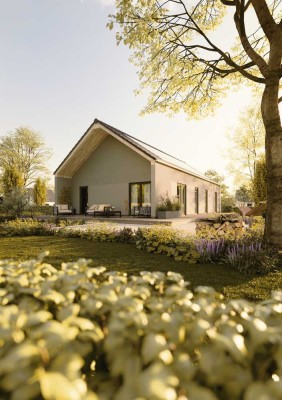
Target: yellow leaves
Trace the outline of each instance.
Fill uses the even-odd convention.
[[[3,397],[18,400],[42,399],[117,400],[147,399],[162,400],[219,400],[217,387],[220,387],[220,398],[232,400],[260,398],[263,394],[266,399],[280,400],[282,339],[281,320],[281,292],[276,292],[268,302],[253,304],[246,301],[233,301],[226,304],[213,288],[200,286],[193,292],[188,290],[182,276],[175,272],[167,273],[144,271],[138,276],[128,276],[112,271],[108,272],[101,270],[87,272],[88,264],[86,260],[81,260],[77,263],[68,264],[41,279],[33,280],[42,276],[42,263],[37,266],[38,270],[33,273],[34,263],[21,263],[18,275],[27,277],[34,287],[35,293],[28,294],[21,292],[21,284],[26,285],[26,280],[17,281],[16,264],[0,266],[0,272],[8,271],[9,278],[4,280],[0,293],[3,298],[14,292],[14,304],[0,307],[0,392]],[[99,281],[95,279],[97,271],[99,276]]]
[[[141,354],[145,363],[146,364],[155,359],[161,352],[163,350],[166,348],[166,340],[164,336],[159,334],[160,335],[149,334],[144,338],[142,347]]]
[[[44,399],[49,400],[81,400],[86,393],[87,389],[85,382],[83,380],[79,379],[72,382],[67,379],[63,374],[56,372],[50,372],[44,374],[40,380],[41,389]]]

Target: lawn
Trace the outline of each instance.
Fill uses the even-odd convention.
[[[191,265],[185,262],[177,262],[172,258],[157,254],[147,253],[141,250],[136,249],[134,245],[130,244],[101,242],[95,242],[83,239],[73,238],[47,237],[37,237],[18,237],[0,238],[0,259],[11,258],[21,260],[25,260],[36,257],[40,253],[45,250],[50,250],[50,254],[46,260],[55,266],[59,266],[63,262],[74,261],[80,258],[92,259],[95,266],[104,266],[110,270],[124,271],[131,274],[138,274],[140,270],[159,271],[174,271],[183,274],[186,280],[190,282],[192,287],[201,285],[208,286],[212,286],[218,291],[225,294],[226,298],[243,298],[255,301],[268,299],[272,290],[282,289],[282,271],[271,273],[265,276],[247,275],[243,275],[220,264],[201,264]]]

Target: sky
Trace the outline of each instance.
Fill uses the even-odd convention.
[[[249,89],[243,87],[234,93],[234,87],[212,117],[191,120],[181,113],[170,118],[163,114],[152,114],[140,117],[140,112],[146,103],[146,96],[135,96],[134,91],[139,85],[136,67],[131,64],[128,59],[130,55],[128,48],[116,45],[115,34],[107,29],[108,15],[114,12],[114,2],[110,0],[0,0],[1,9],[0,20],[0,136],[8,133],[21,126],[26,126],[41,133],[47,146],[52,149],[53,154],[49,164],[50,171],[53,172],[91,124],[95,117],[184,161],[201,172],[212,169],[225,176],[227,184],[232,188],[232,180],[226,169],[228,162],[228,144],[226,133],[234,126],[245,105],[251,104],[252,95]],[[225,40],[229,36],[226,30]]]

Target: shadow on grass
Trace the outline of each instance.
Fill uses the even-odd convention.
[[[116,270],[126,272],[130,274],[138,274],[141,270],[156,271],[175,271],[181,273],[186,280],[190,282],[192,288],[200,285],[213,287],[218,291],[222,293],[228,298],[242,298],[257,301],[269,298],[272,290],[276,290],[282,287],[282,272],[272,273],[265,276],[249,275],[244,275],[221,264],[189,264],[186,262],[177,262],[172,258],[158,254],[146,253],[145,251],[139,250],[131,244],[100,242],[93,242],[88,240],[75,238],[43,237],[14,237],[12,238],[0,238],[0,258],[11,258],[20,260],[24,260],[37,257],[39,253],[45,250],[49,250],[50,254],[45,260],[55,266],[59,266],[63,262],[68,262],[75,261],[80,258],[92,259],[95,266],[104,266],[110,270]]]

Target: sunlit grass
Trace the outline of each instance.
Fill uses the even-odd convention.
[[[269,298],[272,290],[282,289],[282,271],[274,272],[264,276],[248,275],[244,275],[225,266],[220,264],[191,265],[185,262],[177,262],[172,258],[157,254],[146,253],[145,251],[139,250],[131,244],[100,242],[95,242],[83,239],[73,238],[47,237],[18,237],[0,238],[0,259],[9,258],[20,260],[25,260],[37,257],[38,254],[45,250],[49,250],[50,254],[46,260],[57,267],[63,262],[74,261],[80,258],[92,259],[95,266],[104,266],[110,270],[124,271],[131,274],[138,274],[140,270],[159,271],[175,271],[184,275],[185,279],[191,283],[192,287],[201,285],[208,286],[212,286],[218,291],[225,294],[227,298],[243,298],[256,301]]]

